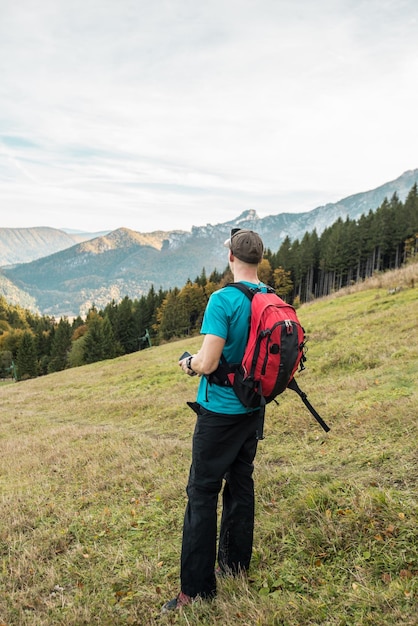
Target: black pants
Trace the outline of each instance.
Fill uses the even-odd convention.
[[[200,407],[197,411],[198,416],[193,439],[192,462],[187,488],[188,500],[184,521],[181,560],[181,591],[192,597],[199,595],[203,598],[213,597],[216,593],[215,567],[217,534],[217,509],[218,497],[224,478],[223,504],[218,551],[218,563],[222,570],[234,573],[248,569],[252,553],[254,520],[254,504],[253,461],[256,453],[258,440],[262,437],[264,410],[256,411],[250,415],[228,415],[209,412]]]

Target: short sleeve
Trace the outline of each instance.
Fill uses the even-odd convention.
[[[228,333],[230,320],[228,299],[224,297],[222,291],[212,293],[207,305],[204,316],[201,329],[201,334],[212,334],[220,337],[226,340],[228,336]]]

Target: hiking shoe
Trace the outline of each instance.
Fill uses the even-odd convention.
[[[169,601],[164,604],[161,609],[161,613],[167,613],[173,610],[177,610],[182,608],[194,602],[195,599],[187,595],[182,592],[180,592],[176,597]]]

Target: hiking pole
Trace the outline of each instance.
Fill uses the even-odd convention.
[[[298,394],[305,405],[310,412],[326,433],[330,431],[330,427],[329,427],[307,399],[307,395],[300,389],[297,383],[293,377],[287,388],[294,390]]]

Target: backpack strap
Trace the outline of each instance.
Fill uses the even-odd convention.
[[[246,295],[251,301],[255,294],[262,291],[262,287],[249,287],[241,282],[232,282],[234,283],[229,283],[224,287],[228,287],[230,286],[234,287],[238,289]],[[267,290],[267,293],[276,293],[273,287],[266,285],[264,286]]]
[[[223,353],[221,355],[220,362],[216,370],[210,374],[206,376],[208,383],[226,387],[232,387],[233,376],[235,372],[239,367],[239,363],[232,364],[228,363]],[[257,287],[251,288],[244,284],[239,282],[227,283],[224,288],[229,287],[234,287],[246,295],[251,302],[253,297],[261,289]],[[248,329],[248,334],[250,330],[250,323]]]
[[[219,364],[216,370],[207,376],[206,377],[209,384],[214,384],[226,387],[232,387],[234,376],[240,365],[240,363],[228,363],[223,353],[222,353]],[[228,284],[223,288],[232,287],[236,288],[244,294],[251,302],[255,294],[261,292],[261,287],[249,287],[241,282],[233,282]],[[267,293],[275,293],[274,288],[266,285]],[[248,336],[250,332],[251,317],[249,317]]]
[[[314,408],[307,399],[307,395],[299,388],[298,384],[293,377],[289,383],[287,388],[291,389],[297,393],[300,397],[307,408],[313,416],[321,426],[325,432],[329,432],[330,428],[325,422]]]
[[[234,287],[246,295],[249,299],[251,302],[256,292],[260,292],[260,288],[256,287],[252,288],[249,287],[243,283],[239,282],[233,282],[228,284],[224,286],[227,287]]]

